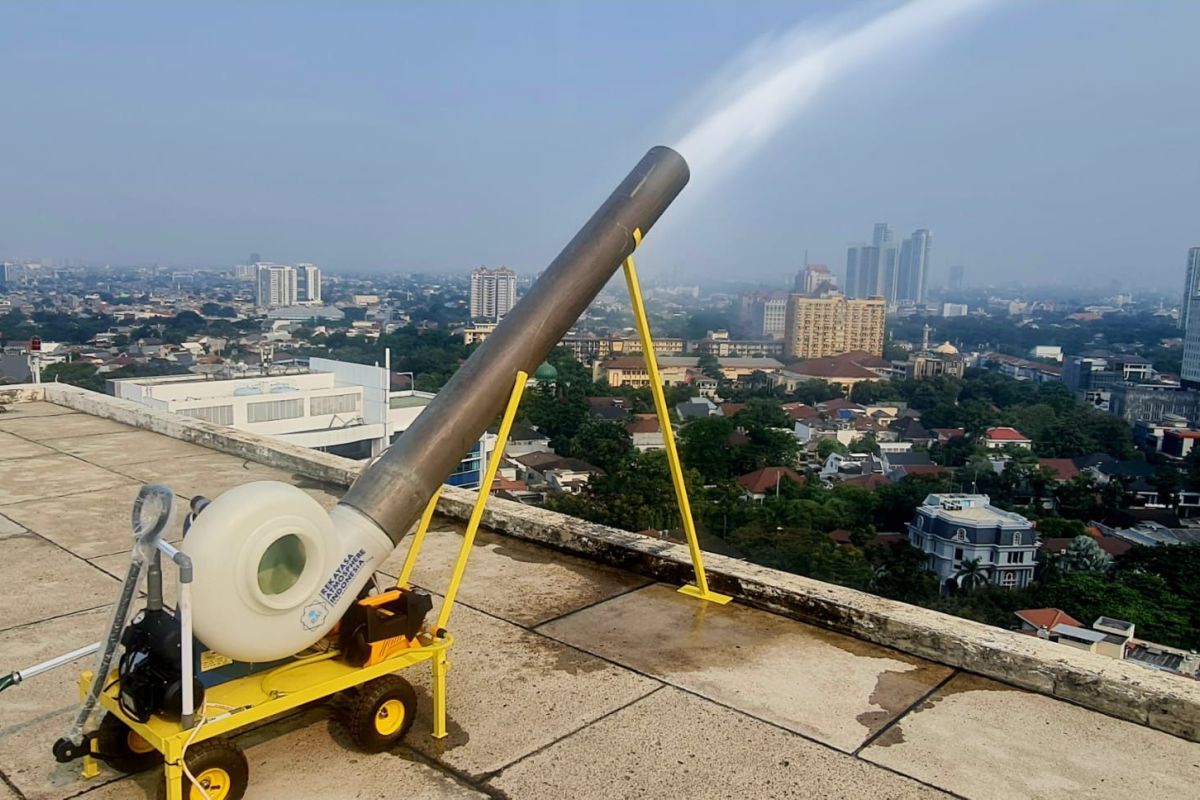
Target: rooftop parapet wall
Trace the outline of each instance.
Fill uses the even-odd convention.
[[[1200,683],[1013,632],[714,554],[705,554],[709,582],[715,590],[734,595],[742,602],[1057,698],[1194,741],[1200,741]],[[44,400],[337,485],[348,486],[361,469],[362,463],[192,419],[154,411],[136,404],[62,384],[0,388],[0,403]],[[491,500],[483,522],[497,532],[635,571],[672,584],[692,580],[687,547],[505,500]],[[445,486],[438,511],[453,518],[468,518],[476,493]]]

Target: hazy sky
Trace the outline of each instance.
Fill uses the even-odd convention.
[[[526,273],[541,269],[650,145],[678,141],[688,112],[713,79],[795,26],[846,26],[844,4],[812,2],[810,1],[316,4],[0,3],[0,255],[128,264],[232,265],[254,251],[276,261],[313,261],[334,269],[440,270],[506,264]],[[923,226],[934,231],[932,283],[941,284],[950,264],[966,264],[969,284],[1008,277],[1082,285],[1118,278],[1133,286],[1180,284],[1187,246],[1200,244],[1200,72],[1195,56],[1200,2],[1004,1],[945,36],[911,35],[850,72],[838,73],[760,151],[716,182],[698,174],[641,262],[647,277],[783,279],[808,257],[842,271],[846,244],[870,237],[872,222],[890,221],[901,235]],[[850,12],[858,22],[897,7],[897,2],[868,2]]]

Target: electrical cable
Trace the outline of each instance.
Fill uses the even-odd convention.
[[[340,651],[330,648],[330,649],[312,656],[305,657],[276,668],[266,673],[260,682],[260,691],[272,697],[278,697],[291,693],[283,690],[273,690],[268,687],[269,682],[283,673],[302,666],[334,658],[340,655]]]

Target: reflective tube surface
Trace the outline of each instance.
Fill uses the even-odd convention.
[[[547,268],[536,283],[456,373],[399,439],[355,481],[341,502],[371,519],[397,544],[419,516],[432,495],[500,413],[519,369],[533,374],[634,249],[634,229],[645,235],[689,180],[689,170],[683,158],[669,147],[652,148]]]

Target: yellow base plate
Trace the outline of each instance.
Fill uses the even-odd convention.
[[[729,604],[733,597],[710,591],[705,593],[698,587],[692,584],[686,584],[678,589],[678,592],[692,597],[721,605]]]

